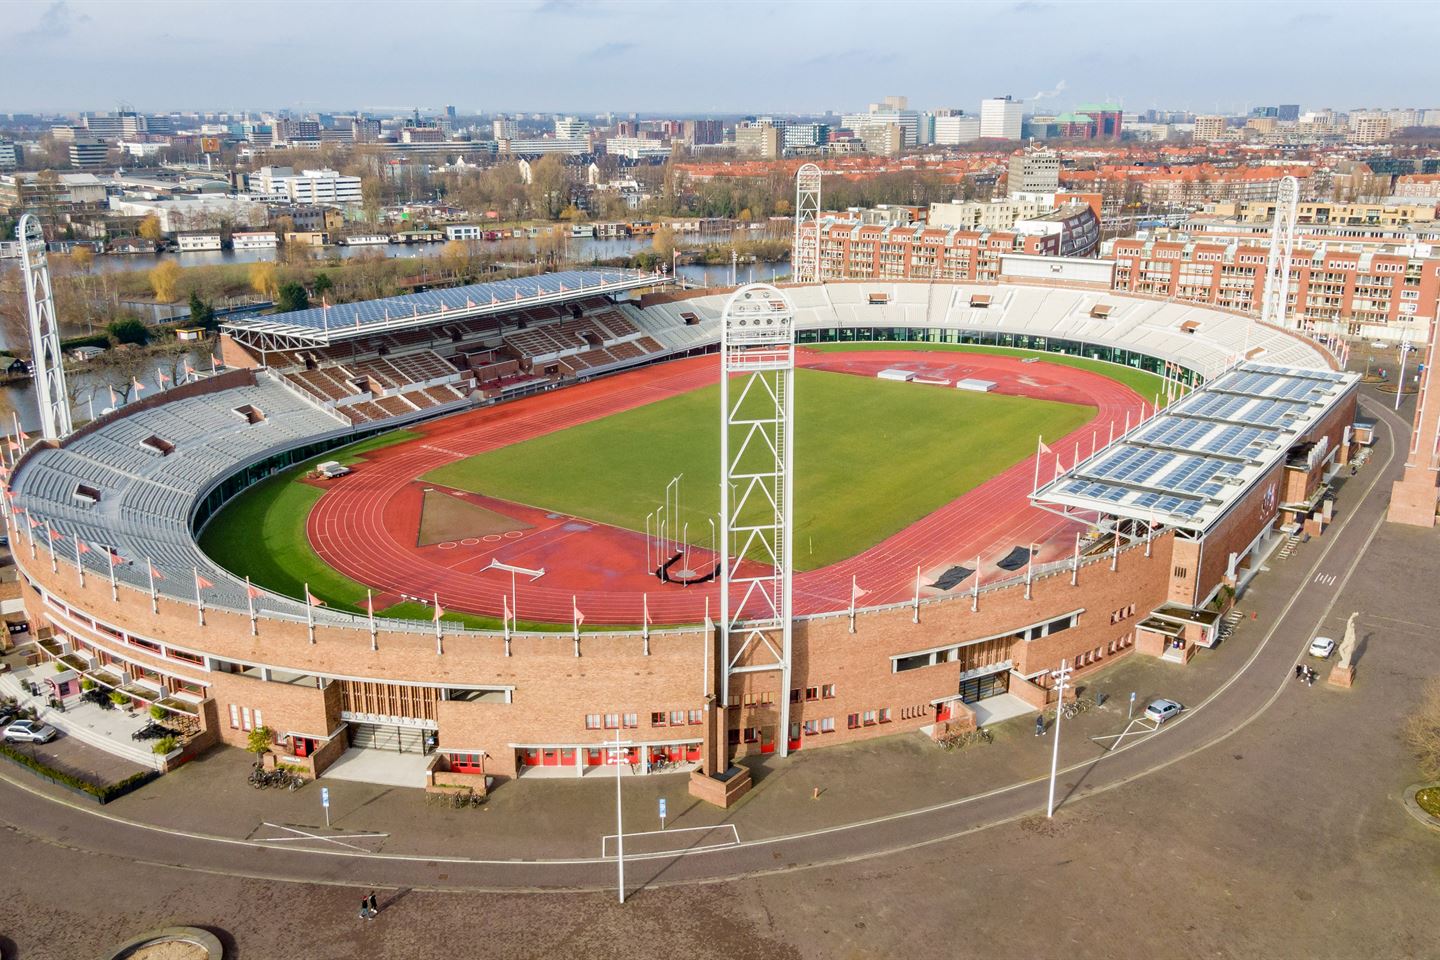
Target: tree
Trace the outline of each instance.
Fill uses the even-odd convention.
[[[311,286],[314,296],[323,298],[325,294],[334,288],[334,282],[327,273],[323,272],[317,273],[312,281]]]
[[[77,271],[83,273],[88,273],[94,263],[94,253],[92,248],[83,244],[74,247],[69,256],[70,262]]]
[[[534,212],[548,219],[554,220],[568,203],[568,174],[563,159],[558,154],[547,154],[532,166],[532,181],[528,189],[531,207]]]
[[[276,267],[273,263],[265,262],[258,262],[251,265],[248,271],[248,281],[251,288],[256,294],[273,299],[276,295],[278,287]]]
[[[138,235],[144,239],[154,242],[158,242],[163,239],[164,233],[158,216],[152,213],[145,216],[141,221],[138,228]]]
[[[111,322],[107,328],[107,332],[117,343],[143,345],[149,341],[149,330],[142,321],[135,317],[126,317]]]
[[[200,298],[197,292],[192,290],[189,297],[190,324],[206,327],[214,326],[215,314],[212,306]]]
[[[652,239],[652,247],[655,254],[663,260],[668,261],[672,258],[675,250],[675,234],[672,228],[668,224],[658,227]]]
[[[443,270],[456,277],[460,277],[468,274],[471,258],[471,251],[469,246],[466,242],[459,240],[451,240],[444,245],[439,254],[439,259]]]
[[[256,766],[260,764],[262,755],[269,752],[274,740],[274,732],[267,726],[259,726],[249,732],[246,750],[256,755]]]
[[[182,268],[175,261],[167,260],[158,265],[149,272],[149,283],[158,301],[168,303],[177,299],[179,282],[183,274]]]
[[[1429,780],[1440,778],[1440,678],[1432,678],[1426,685],[1420,704],[1406,720],[1403,729],[1406,742],[1414,752],[1423,778]]]
[[[299,283],[291,281],[280,286],[278,291],[277,312],[288,312],[308,309],[310,305],[308,294],[304,286]]]
[[[363,176],[361,183],[362,210],[366,221],[373,223],[378,222],[383,202],[383,184],[378,176]]]

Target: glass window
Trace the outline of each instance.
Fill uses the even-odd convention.
[[[587,714],[585,718],[585,723],[586,729],[600,729],[602,724],[601,714]]]
[[[604,717],[604,723],[605,729],[619,729],[620,718],[619,714],[607,713]]]

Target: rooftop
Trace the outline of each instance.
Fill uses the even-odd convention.
[[[1037,490],[1032,499],[1036,503],[1139,520],[1156,520],[1203,535],[1291,450],[1297,439],[1323,418],[1357,384],[1358,374],[1243,363],[1129,431],[1122,437]]]

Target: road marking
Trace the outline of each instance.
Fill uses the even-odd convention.
[[[1330,574],[1320,573],[1315,576],[1313,582],[1322,586],[1334,586],[1339,578],[1336,574]]]
[[[650,831],[625,834],[625,839],[632,843],[645,843],[644,838],[667,838],[686,833],[717,833],[722,836],[714,842],[706,842],[703,836],[693,843],[666,849],[650,849],[627,854],[626,860],[636,860],[685,856],[695,853],[742,846],[735,824],[726,823],[717,825],[657,831]],[[617,835],[602,836],[601,860],[615,860],[615,853],[612,849]],[[723,836],[728,829],[730,836]]]
[[[335,845],[368,854],[376,852],[354,844],[344,842],[340,837],[348,839],[388,839],[389,833],[348,834],[343,833],[338,836],[327,836],[308,832],[294,827],[262,821],[262,826],[292,834],[291,836],[269,837],[251,837],[252,842],[261,843],[279,843],[301,841],[318,841]]]

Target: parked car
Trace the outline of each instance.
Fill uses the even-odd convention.
[[[1173,700],[1161,698],[1151,702],[1146,708],[1144,715],[1158,724],[1162,724],[1176,716],[1184,709],[1181,704]]]
[[[52,727],[37,720],[20,720],[11,724],[5,729],[3,737],[6,742],[16,742],[47,743],[55,738],[58,732]]]
[[[9,705],[0,705],[0,728],[13,721],[18,714],[18,710],[15,706]]]
[[[1309,648],[1308,652],[1310,656],[1322,659],[1326,659],[1333,653],[1337,643],[1332,638],[1324,637],[1316,637],[1312,642]]]
[[[1389,344],[1385,341],[1376,340],[1371,342],[1370,347],[1377,349],[1385,349],[1389,347]]]

